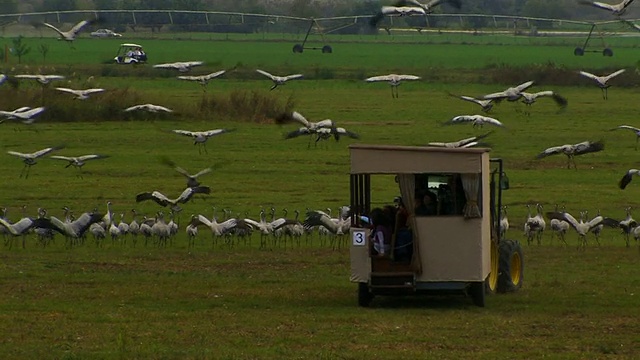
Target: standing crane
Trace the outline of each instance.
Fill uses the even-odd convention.
[[[587,240],[586,236],[591,229],[601,224],[603,224],[612,227],[617,227],[619,223],[617,220],[601,216],[597,216],[588,222],[585,222],[586,212],[580,212],[580,221],[576,220],[572,215],[566,212],[548,212],[546,216],[550,219],[555,219],[567,221],[576,231],[578,233],[579,239],[578,249],[584,250],[587,244]]]

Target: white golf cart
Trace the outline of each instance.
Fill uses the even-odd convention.
[[[131,43],[124,43],[120,45],[117,55],[114,59],[115,62],[119,64],[133,64],[146,63],[147,59],[147,56],[142,49],[142,45]]]

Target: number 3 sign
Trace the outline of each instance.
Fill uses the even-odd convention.
[[[366,240],[366,233],[363,231],[353,231],[352,236],[353,245],[356,246],[365,246]]]

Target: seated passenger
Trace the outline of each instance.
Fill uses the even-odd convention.
[[[389,254],[390,246],[391,242],[392,230],[390,226],[388,217],[384,210],[380,208],[374,208],[370,214],[370,219],[372,223],[372,229],[370,237],[373,246],[373,250],[372,254],[381,256],[385,256]]]
[[[448,180],[447,184],[440,185],[438,192],[438,197],[441,203],[441,208],[440,215],[462,215],[463,209],[466,202],[463,186],[459,175],[453,175]]]
[[[416,205],[415,214],[417,216],[428,216],[437,215],[437,197],[434,193],[430,191],[426,191],[423,196],[421,202],[416,201],[417,207]]]
[[[395,261],[404,262],[410,261],[413,253],[412,234],[408,221],[409,216],[407,211],[405,208],[401,198],[400,197],[396,203],[397,207],[395,229],[395,234],[394,259]]]

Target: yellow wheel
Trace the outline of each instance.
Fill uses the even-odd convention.
[[[524,263],[523,258],[522,249],[519,242],[511,240],[504,240],[500,242],[499,251],[499,257],[498,284],[497,288],[498,292],[514,292],[521,288],[523,280]]]
[[[491,257],[491,264],[490,273],[487,280],[487,292],[491,293],[495,293],[497,291],[499,274],[499,252],[498,247],[494,241],[491,241],[490,255]]]

